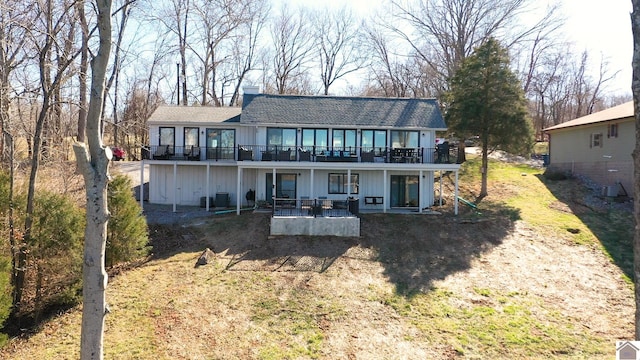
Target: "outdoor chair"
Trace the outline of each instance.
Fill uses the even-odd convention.
[[[298,155],[299,161],[311,161],[311,155],[309,151],[307,150],[298,149]]]
[[[153,155],[153,159],[168,159],[170,155],[169,150],[169,145],[159,145]]]
[[[364,162],[374,162],[374,153],[373,151],[369,151],[367,152],[361,152],[361,161]]]
[[[184,154],[186,155],[188,160],[200,160],[200,148],[196,146],[192,146],[188,154]]]
[[[280,161],[290,161],[291,159],[291,149],[287,149],[289,150],[283,150],[277,153],[277,160]]]

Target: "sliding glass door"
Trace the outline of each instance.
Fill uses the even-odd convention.
[[[276,198],[280,199],[281,198],[296,199],[296,188],[297,174],[281,174],[279,172],[276,176]],[[266,187],[265,191],[266,197],[268,202],[272,203],[273,189],[273,173],[266,173]]]
[[[390,203],[391,207],[419,207],[419,176],[415,175],[391,175]]]

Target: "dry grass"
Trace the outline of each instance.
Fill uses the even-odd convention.
[[[571,210],[579,207],[551,190],[538,175],[541,171],[507,165],[495,169],[489,196],[480,203],[478,212],[463,206],[461,216],[391,215],[367,215],[362,217],[362,238],[268,237],[268,214],[246,214],[197,219],[192,223],[153,228],[155,260],[111,278],[108,292],[111,313],[106,317],[105,359],[317,359],[584,358],[600,359],[615,353],[615,340],[633,338],[633,293],[600,240],[607,232],[596,230]],[[80,308],[47,321],[33,336],[14,340],[0,354],[5,359],[78,359]],[[580,241],[562,227],[562,222],[543,223],[540,219],[561,215],[581,226]],[[208,246],[218,255],[215,264],[194,268],[197,257]],[[462,195],[472,199],[477,184],[467,179]]]

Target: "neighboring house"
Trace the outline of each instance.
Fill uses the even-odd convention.
[[[253,201],[271,207],[274,197],[283,204],[299,209],[320,200],[324,208],[338,208],[350,199],[349,210],[385,212],[390,209],[406,209],[419,212],[432,206],[437,199],[434,191],[435,171],[450,171],[456,174],[456,197],[459,165],[448,163],[449,155],[435,150],[436,131],[445,131],[446,127],[437,103],[434,99],[384,98],[274,95],[259,94],[255,88],[245,88],[242,108],[162,106],[155,111],[148,121],[150,134],[150,159],[143,162],[149,165],[149,203],[178,205],[197,205],[220,208],[231,206],[238,214],[244,207],[253,206]]]
[[[616,184],[621,184],[628,195],[632,197],[633,187],[633,167],[632,152],[635,146],[635,125],[633,101],[544,129],[549,136],[549,169],[568,172],[585,176],[606,187],[606,195],[615,196],[624,191]]]

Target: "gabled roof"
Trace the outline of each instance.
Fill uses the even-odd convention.
[[[593,124],[603,122],[622,119],[632,117],[634,116],[634,110],[633,101],[631,101],[605,110],[594,113],[557,125],[545,129],[542,131],[551,131],[566,128]]]
[[[447,129],[436,99],[347,97],[325,96],[302,96],[259,94],[244,94],[241,123],[246,124],[263,124],[289,126],[306,125],[319,125],[349,127],[377,127],[386,128],[391,127],[414,128]]]
[[[148,121],[149,124],[162,124],[193,123],[212,123],[235,122],[239,122],[240,118],[241,108],[237,107],[222,107],[200,106],[185,106],[165,105],[157,108],[155,112],[151,116]]]

